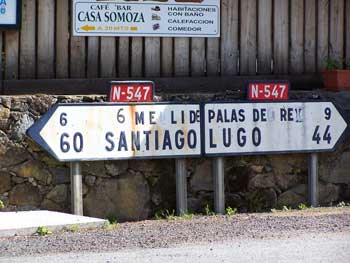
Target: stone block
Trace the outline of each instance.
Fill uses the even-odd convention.
[[[87,186],[93,186],[95,184],[96,178],[95,176],[87,175],[88,176],[84,176],[84,180]]]
[[[84,175],[88,175],[86,174],[92,175],[98,177],[109,177],[106,173],[105,165],[103,161],[99,161],[97,162],[83,162],[82,165],[82,171]]]
[[[23,114],[19,120],[14,124],[11,130],[10,138],[14,141],[17,142],[22,140],[26,134],[27,129],[33,125],[34,123],[34,121],[32,117],[31,117],[27,114]]]
[[[57,204],[61,204],[65,205],[67,203],[68,193],[68,189],[67,185],[63,184],[62,185],[58,185],[53,188],[46,196],[46,199],[48,199],[56,203]]]
[[[126,172],[128,168],[128,161],[127,161],[121,160],[123,161],[109,161],[105,163],[106,173],[112,176],[117,176],[121,174]]]
[[[62,167],[56,168],[52,168],[50,167],[49,169],[52,175],[52,184],[56,185],[61,184],[65,184],[70,183],[70,173],[69,168]]]
[[[300,203],[307,204],[308,202],[308,188],[306,184],[301,184],[281,194],[278,199],[278,206],[282,206],[284,205],[293,207],[297,207]],[[339,199],[340,193],[340,187],[332,184],[326,184],[318,183],[318,189],[319,205],[329,205],[335,202]]]
[[[109,179],[101,178],[99,183],[89,192],[84,200],[84,215],[101,218],[106,218],[110,216],[116,217],[119,221],[130,220],[138,220],[145,219],[149,216],[151,199],[150,192],[147,182],[143,176],[139,174],[127,174],[114,178]]]
[[[10,190],[11,188],[11,175],[5,172],[0,172],[0,194],[1,194]]]
[[[9,203],[10,205],[23,206],[32,206],[37,207],[40,205],[42,197],[41,196],[39,192],[38,188],[28,183],[23,183],[25,184],[16,185],[9,193]]]
[[[249,182],[248,185],[248,189],[265,188],[272,188],[275,186],[275,182],[273,173],[265,173],[263,174],[258,174],[253,177]]]
[[[350,152],[344,152],[340,157],[340,159],[336,162],[329,165],[336,166],[334,167],[329,167],[321,170],[321,174],[320,175],[323,181],[328,182],[326,183],[345,184],[350,184]]]
[[[213,182],[212,167],[211,160],[205,160],[205,161],[197,165],[197,166],[191,178],[190,182],[191,188],[194,192],[203,191],[213,191]]]
[[[14,169],[13,170],[17,175],[18,176],[28,178],[34,178],[41,184],[45,185],[49,183],[52,179],[51,180],[51,175],[40,162],[34,160],[30,160],[20,165]]]

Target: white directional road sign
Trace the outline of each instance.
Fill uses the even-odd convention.
[[[101,104],[59,104],[50,109],[47,113],[28,130],[27,134],[60,161],[104,160],[115,159],[178,157],[197,156],[201,154],[200,113],[200,104],[130,104],[126,105],[118,104],[103,103]]]
[[[271,153],[304,152],[311,152],[333,150],[335,146],[347,129],[347,123],[332,102],[279,102],[277,103],[208,103],[204,105],[204,150],[206,155],[225,155]]]

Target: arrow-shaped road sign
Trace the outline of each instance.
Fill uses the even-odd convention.
[[[164,104],[160,103],[154,104],[132,104],[126,105],[105,103],[97,104],[58,104],[52,108],[28,130],[27,134],[58,160],[65,161],[100,160],[146,158],[184,157],[197,156],[201,155],[200,128],[200,104]]]
[[[28,131],[28,135],[59,160],[66,161],[100,160],[119,159],[177,157],[199,156],[203,153],[208,156],[219,155],[254,154],[329,151],[334,150],[347,134],[349,129],[342,112],[338,110],[332,102],[289,102],[249,103],[205,103],[200,110],[200,104],[176,104],[172,103],[134,104],[125,105],[104,103],[98,104],[58,104],[51,109],[37,122]]]
[[[208,103],[204,105],[204,143],[203,147],[206,155],[227,155],[250,154],[279,153],[328,151],[334,150],[337,144],[340,143],[348,132],[348,126],[346,121],[342,112],[338,110],[332,102],[289,102],[265,103]]]

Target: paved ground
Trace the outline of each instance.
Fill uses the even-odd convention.
[[[79,216],[69,214],[42,210],[43,211],[32,211],[10,212],[0,212],[0,237],[6,236],[23,235],[30,235],[36,232],[39,227],[45,227],[51,230],[60,230],[66,227],[73,226],[79,228],[87,228],[103,226],[107,221],[105,220],[95,218]]]
[[[35,236],[0,238],[0,262],[53,262],[57,259],[63,262],[187,262],[192,258],[191,262],[235,262],[230,259],[241,259],[238,261],[259,262],[325,262],[350,262],[350,208],[339,208],[337,209],[326,209],[295,212],[260,214],[243,214],[232,216],[197,217],[189,220],[154,220],[131,223],[124,223],[111,230],[105,229],[73,232],[65,231],[43,237]]]
[[[310,235],[306,234],[285,238],[259,239],[246,239],[229,241],[222,243],[209,243],[197,245],[187,245],[175,246],[171,248],[145,249],[123,250],[123,251],[99,253],[72,253],[38,256],[27,256],[7,258],[0,259],[0,262],[13,263],[42,263],[46,262],[55,263],[84,263],[89,262],[100,263],[165,263],[163,262],[172,263],[191,263],[195,262],[204,263],[208,263],[219,262],[223,263],[242,262],[282,262],[286,263],[307,262],[332,262],[343,263],[350,262],[350,233],[344,234],[314,234]]]

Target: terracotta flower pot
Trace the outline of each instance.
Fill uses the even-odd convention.
[[[330,91],[342,91],[346,90],[350,91],[350,70],[327,70],[322,72],[322,75],[325,88]]]

